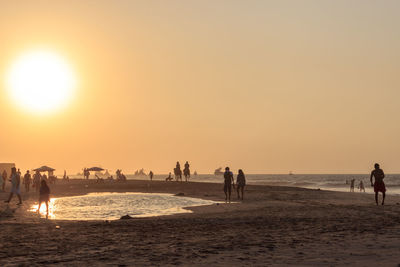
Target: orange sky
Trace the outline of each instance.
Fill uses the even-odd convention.
[[[192,169],[202,173],[209,173],[219,166],[242,168],[248,173],[331,173],[368,172],[374,162],[379,162],[387,172],[399,172],[400,126],[397,118],[400,78],[398,71],[400,67],[400,3],[396,1],[202,1],[0,1],[0,162],[14,162],[23,169],[47,165],[74,173],[86,166],[100,165],[113,170],[120,168],[129,173],[139,168],[164,173],[171,171],[176,161],[191,161]],[[64,110],[44,115],[31,114],[12,103],[5,91],[5,76],[13,61],[22,53],[37,49],[47,49],[58,52],[72,65],[77,75],[79,86],[73,101]]]

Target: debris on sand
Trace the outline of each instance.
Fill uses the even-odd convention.
[[[133,218],[132,216],[131,218],[131,216],[127,214],[128,215],[121,216],[120,220],[134,219]]]

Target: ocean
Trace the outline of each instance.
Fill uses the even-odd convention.
[[[370,185],[370,174],[295,174],[291,175],[287,174],[246,174],[246,183],[256,185],[268,185],[289,186],[306,188],[347,192],[350,192],[350,180],[355,178],[355,192],[358,192],[357,188],[361,180],[363,181],[365,189],[367,193],[373,193],[373,189]],[[400,195],[400,174],[386,174],[384,181],[386,185],[387,194],[395,194]],[[211,174],[200,174],[196,176],[192,175],[189,180],[193,182],[202,182],[223,183],[223,179],[222,175],[218,176]],[[136,176],[132,174],[127,174],[127,179],[134,179],[141,180],[150,179],[146,176]],[[153,176],[153,180],[164,180],[168,176],[165,174],[157,175]],[[70,178],[84,178],[81,176],[73,176]],[[89,179],[95,179],[93,174]],[[236,173],[235,175],[235,182],[236,180]]]
[[[270,185],[289,186],[305,188],[349,192],[350,190],[350,180],[355,178],[355,192],[358,192],[358,186],[361,180],[363,181],[366,192],[373,193],[373,189],[370,184],[370,174],[295,174],[291,175],[285,174],[246,174],[246,183],[256,185]],[[387,194],[396,194],[400,195],[400,174],[386,174],[384,181],[386,185]],[[212,174],[201,174],[196,176],[191,176],[190,181],[197,182],[204,182],[223,183],[223,176],[216,176]],[[153,179],[156,180],[164,180],[168,175],[155,175]],[[132,175],[127,175],[128,179],[146,179],[146,177],[136,177]],[[236,173],[235,175],[235,182],[236,180]]]

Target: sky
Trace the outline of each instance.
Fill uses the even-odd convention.
[[[400,172],[400,128],[398,116],[400,93],[400,28],[400,1],[337,0],[267,1],[206,0],[202,1],[121,0],[117,1],[89,0],[39,1],[0,1],[0,162],[14,162],[22,169],[30,169],[43,165],[53,166],[60,174],[65,169],[70,173],[76,173],[85,167],[100,166],[112,170],[119,168],[128,173],[141,168],[159,173],[171,172],[176,161],[191,163],[192,171],[209,174],[219,167],[241,168],[247,173],[367,173],[377,161],[386,172]],[[38,115],[20,107],[7,94],[6,75],[14,61],[22,54],[37,49],[55,51],[71,65],[77,77],[77,88],[74,97],[63,109]]]

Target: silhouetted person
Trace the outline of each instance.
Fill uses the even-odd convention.
[[[48,186],[46,181],[44,180],[42,180],[40,185],[39,196],[39,203],[38,210],[37,212],[39,213],[41,206],[42,203],[44,202],[46,206],[46,213],[48,216],[48,203],[50,199],[50,190]]]
[[[244,192],[244,188],[246,184],[245,176],[242,170],[240,168],[238,172],[236,186],[238,199],[239,199],[243,200]],[[240,191],[241,193],[241,198],[240,195]]]
[[[229,167],[227,167],[225,168],[224,177],[224,191],[226,198],[225,197],[226,203],[228,200],[230,204],[231,196],[232,185],[234,185],[234,181],[233,174],[234,173],[230,172]]]
[[[35,191],[38,192],[39,192],[40,187],[41,175],[39,171],[36,171],[33,177],[33,186],[35,187]]]
[[[23,182],[25,186],[25,191],[28,192],[30,191],[31,177],[31,175],[28,169],[26,173],[24,176]]]
[[[378,163],[375,163],[374,167],[376,168],[371,172],[370,180],[371,182],[371,186],[375,187],[374,188],[376,205],[377,204],[378,206],[378,193],[381,192],[382,192],[383,197],[382,201],[382,205],[384,205],[386,188],[384,183],[383,180],[385,176],[383,171]],[[373,184],[373,177],[375,178],[375,182]]]
[[[168,181],[172,181],[173,180],[171,172],[170,171],[169,176],[164,180]]]
[[[188,180],[189,177],[190,179],[190,166],[187,160],[186,163],[185,163],[183,172],[185,177],[186,183]]]
[[[2,174],[2,181],[3,179],[2,187],[2,191],[5,191],[5,187],[7,178],[7,173],[5,169]]]
[[[150,180],[152,181],[154,175],[152,171],[150,171],[149,174]]]
[[[362,180],[360,180],[359,187],[360,192],[363,192],[361,191],[365,192],[365,189],[364,184]]]
[[[22,204],[22,200],[20,194],[20,177],[17,172],[15,167],[14,166],[11,170],[11,175],[10,175],[12,187],[11,185],[11,191],[8,200],[4,201],[8,204],[11,200],[13,196],[13,194],[16,194],[19,200],[18,206]]]
[[[174,170],[175,178],[176,176],[176,181],[180,180],[181,182],[182,180],[182,171],[180,165],[180,164],[178,161],[176,164],[176,168]]]
[[[351,179],[350,184],[350,192],[354,192],[355,179]]]

